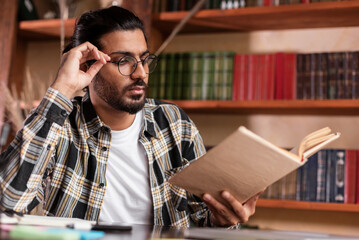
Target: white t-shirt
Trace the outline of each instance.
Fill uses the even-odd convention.
[[[99,218],[99,222],[114,222],[126,224],[153,224],[153,209],[152,198],[149,179],[148,162],[143,146],[139,141],[139,135],[143,125],[144,120],[143,115],[143,111],[139,111],[136,115],[134,122],[129,128],[119,131],[111,131],[112,136],[108,162],[106,172],[107,189],[105,195]]]

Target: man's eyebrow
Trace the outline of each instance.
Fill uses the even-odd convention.
[[[127,55],[134,56],[134,54],[130,52],[126,51],[116,51],[109,54],[111,55],[116,54]],[[140,57],[141,57],[149,53],[149,50],[147,50],[141,54]]]

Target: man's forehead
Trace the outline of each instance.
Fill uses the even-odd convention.
[[[147,50],[147,44],[143,32],[139,28],[135,30],[117,31],[105,34],[101,38],[101,44],[105,52],[110,55],[117,55],[121,54],[121,55],[125,54],[130,55],[140,55],[144,54]]]

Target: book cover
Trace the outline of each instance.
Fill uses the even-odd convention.
[[[282,194],[281,199],[288,200],[295,200],[296,198],[296,190],[297,174],[297,170],[295,170],[290,173],[286,175],[283,179],[282,184]]]
[[[318,53],[317,56],[317,67],[318,65],[317,72],[317,79],[318,85],[316,93],[316,99],[322,99],[320,100],[327,99],[328,97],[328,53]]]
[[[335,185],[336,175],[335,177],[336,171],[335,173],[336,167],[336,150],[334,149],[329,149],[331,150],[327,150],[327,162],[326,181],[326,202],[335,202],[335,190],[334,192]]]
[[[347,99],[351,99],[353,98],[352,93],[353,93],[352,86],[353,86],[351,82],[350,75],[352,58],[353,56],[352,52],[343,52],[343,82],[344,86],[343,98]]]
[[[276,53],[275,57],[276,61],[275,66],[276,67],[275,74],[275,99],[278,100],[284,99],[284,80],[285,82],[284,75],[284,67],[285,69],[284,62],[284,53]]]
[[[344,62],[345,64],[344,57],[344,53],[342,52],[337,52],[339,53],[335,53],[336,59],[336,77],[337,89],[336,98],[339,99],[344,99],[345,97],[345,88],[344,69]]]
[[[345,180],[345,150],[341,149],[336,149],[335,152],[335,181],[334,194],[334,198],[335,202],[342,203],[344,202],[344,198]]]
[[[248,86],[248,55],[244,54],[236,54],[234,58],[234,74],[233,79],[234,77],[233,90],[233,94],[235,94],[235,96],[233,100],[247,100]]]
[[[337,57],[337,53],[328,53],[328,99],[336,99],[337,97],[337,68],[338,64],[337,61],[338,61]]]
[[[304,99],[303,90],[304,92],[304,60],[305,62],[304,54],[297,54],[297,91],[297,95],[296,93],[297,99]]]
[[[306,54],[304,55],[303,72],[303,99],[311,99],[312,95],[311,92],[312,88],[311,84],[312,68],[312,61],[311,54]]]
[[[326,195],[327,167],[327,150],[323,149],[318,152],[318,156],[317,159],[318,163],[317,172],[317,186],[316,201],[321,202],[325,202],[326,200]]]
[[[165,98],[166,84],[166,76],[167,54],[162,54],[160,58],[161,59],[159,63],[159,79],[158,90],[157,95],[159,99],[163,99]]]
[[[308,135],[301,142],[300,146],[291,152],[277,146],[257,135],[246,128],[241,126],[224,140],[199,159],[193,162],[169,179],[169,183],[185,189],[197,196],[201,196],[205,193],[209,193],[219,201],[225,203],[219,195],[223,190],[227,190],[233,194],[240,202],[244,202],[267,187],[301,166],[307,162],[307,159],[325,146],[339,137],[339,133],[333,134],[329,128],[324,128]]]
[[[306,190],[307,190],[306,193],[304,200],[307,201],[316,201],[317,199],[317,187],[318,167],[318,154],[316,153],[309,158],[306,164],[307,164],[307,178],[306,185],[307,183]]]
[[[222,74],[223,64],[223,60],[222,53],[218,51],[216,51],[215,53],[214,51],[215,57],[215,67],[213,71],[214,75],[214,86],[213,84],[214,99],[217,100],[221,99],[222,90],[223,72]]]
[[[186,52],[184,52],[182,56],[183,68],[183,74],[181,86],[182,90],[181,91],[181,99],[188,100],[190,99],[190,78],[192,70],[191,71],[192,60],[193,62],[192,57],[193,59],[192,53]]]
[[[175,53],[169,53],[167,54],[166,55],[166,68],[165,87],[165,99],[169,99],[169,100],[174,98],[174,94],[175,68]]]
[[[222,100],[230,100],[232,99],[232,95],[233,75],[233,64],[234,52],[230,51],[227,51],[223,52],[223,73],[222,92]]]
[[[344,203],[349,203],[354,204],[355,202],[356,188],[357,166],[357,150],[348,149],[346,150],[345,151],[345,163],[344,184]]]
[[[173,99],[177,100],[181,99],[182,91],[183,72],[183,54],[181,53],[175,53],[174,58],[174,86],[173,93],[174,91],[173,98]]]
[[[359,52],[353,52],[352,55],[351,68],[350,75],[352,86],[352,99],[355,99],[359,98]]]
[[[247,100],[255,100],[257,87],[257,81],[258,63],[258,55],[254,54],[250,54],[249,56],[248,54],[248,83]]]
[[[297,67],[296,58],[296,54],[294,53],[287,53],[285,54],[284,55],[284,75],[283,98],[289,100],[293,100],[297,98],[296,95],[296,88],[297,70],[296,72]]]

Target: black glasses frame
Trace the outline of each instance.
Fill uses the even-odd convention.
[[[117,61],[107,61],[107,62],[116,64],[121,75],[125,76],[129,76],[133,74],[136,70],[138,65],[138,63],[142,63],[143,67],[146,62],[148,65],[148,72],[145,72],[148,74],[152,73],[155,69],[159,60],[159,58],[154,54],[150,54],[141,60],[137,60],[135,57],[126,55],[127,56],[124,56],[120,59]],[[121,70],[120,63],[126,58],[130,58],[134,59],[134,64],[132,67],[133,69],[131,73],[127,74],[122,73]],[[149,62],[147,61],[151,60],[151,62]],[[151,64],[151,68],[150,66]]]

